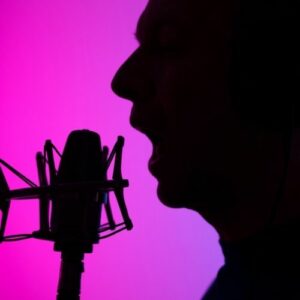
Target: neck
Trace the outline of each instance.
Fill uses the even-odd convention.
[[[201,213],[205,218],[218,232],[222,241],[238,241],[265,231],[266,229],[279,226],[290,223],[300,218],[300,130],[295,129],[291,146],[291,151],[286,182],[282,199],[277,200],[280,184],[282,183],[284,170],[283,151],[278,151],[273,158],[269,160],[268,171],[266,175],[267,180],[261,182],[252,189],[244,189],[244,193],[239,195],[240,199],[244,201],[238,201],[239,204],[234,207],[230,207],[227,211],[211,212]],[[274,206],[276,211],[274,219],[270,220]]]
[[[260,270],[260,274],[265,273],[274,274],[276,273],[285,274],[284,270],[289,271],[293,269],[298,270],[300,261],[299,257],[300,245],[298,239],[298,235],[300,228],[300,221],[282,225],[274,226],[272,229],[266,230],[260,233],[237,242],[229,242],[220,240],[220,244],[225,258],[225,264],[229,267],[236,267],[241,270],[242,269],[253,270],[255,275],[258,269]]]

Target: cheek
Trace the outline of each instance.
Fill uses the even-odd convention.
[[[159,87],[157,95],[160,103],[162,103],[166,114],[166,123],[167,127],[165,139],[167,153],[164,168],[165,169],[164,176],[160,181],[159,193],[162,195],[176,191],[179,195],[179,190],[186,191],[189,183],[186,179],[189,173],[205,174],[210,173],[217,174],[217,176],[227,173],[230,168],[231,157],[229,143],[231,146],[234,139],[236,128],[235,119],[231,111],[231,107],[226,94],[226,85],[224,80],[220,74],[216,72],[217,67],[212,64],[205,64],[203,63],[199,65],[181,62],[167,67],[161,74]]]
[[[182,58],[175,58],[162,64],[157,76],[157,96],[164,105],[166,111],[170,113],[170,118],[183,123],[191,117],[197,118],[201,117],[202,120],[208,120],[215,115],[224,113],[228,105],[226,98],[228,93],[227,86],[225,65],[214,62],[214,57],[202,56],[197,53],[191,53]]]
[[[210,137],[219,134],[220,128],[226,126],[224,123],[231,119],[230,104],[226,92],[226,86],[224,79],[212,72],[213,66],[199,62],[199,64],[192,64],[189,62],[181,61],[166,66],[160,78],[160,82],[157,95],[160,101],[163,105],[166,113],[168,135],[169,139],[176,143],[179,141],[188,147],[190,152],[195,147],[204,143],[213,142]]]

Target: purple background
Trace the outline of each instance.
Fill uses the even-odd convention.
[[[130,181],[130,187],[125,191],[129,211],[135,226],[133,231],[121,233],[96,245],[93,254],[86,255],[82,289],[82,300],[104,299],[109,300],[176,300],[199,299],[213,278],[223,259],[217,242],[218,238],[213,229],[195,212],[182,209],[169,209],[160,203],[156,195],[156,181],[147,171],[147,162],[151,153],[151,144],[145,137],[131,128],[128,121],[131,106],[129,102],[118,99],[110,89],[110,82],[116,69],[137,46],[133,36],[137,19],[146,4],[146,0],[85,0],[0,0],[0,7],[0,83],[0,156],[36,182],[35,153],[42,149],[45,139],[50,138],[61,150],[69,132],[74,129],[86,128],[100,133],[104,144],[112,146],[118,134],[126,136],[123,173]],[[0,244],[0,299],[13,300],[55,299],[59,268],[60,255],[52,250],[53,243],[31,239],[14,243]],[[30,232],[38,228],[37,201],[12,202],[7,230],[7,234]],[[25,185],[7,174],[11,189]]]

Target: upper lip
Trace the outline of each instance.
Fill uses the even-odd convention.
[[[151,130],[147,130],[147,128],[144,132],[144,133],[151,141],[154,145],[158,144],[161,140],[162,139],[161,135],[158,134],[160,133],[157,133]]]
[[[138,129],[137,130],[145,134],[149,139],[152,143],[153,145],[157,145],[162,139],[162,135],[159,132],[152,129],[148,127],[140,126],[134,128]]]
[[[139,117],[131,115],[130,119],[130,123],[132,127],[141,132],[145,134],[154,145],[158,143],[162,140],[162,136],[163,132],[162,128],[156,127],[155,126],[154,121],[153,119],[153,124],[145,124],[147,123],[143,120],[146,120],[146,118]]]

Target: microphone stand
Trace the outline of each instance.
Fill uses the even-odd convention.
[[[84,253],[75,249],[73,250],[71,249],[66,251],[62,251],[61,256],[61,260],[59,280],[57,294],[57,300],[80,300],[81,280],[81,276],[84,271]]]
[[[24,240],[30,238],[35,238],[54,242],[54,251],[61,251],[61,261],[56,300],[80,300],[81,284],[81,278],[84,271],[84,253],[92,253],[94,244],[98,244],[101,239],[107,238],[125,229],[131,230],[133,226],[126,207],[123,189],[129,185],[128,180],[123,179],[121,171],[122,151],[124,143],[124,138],[120,136],[109,155],[106,145],[102,150],[99,134],[85,130],[73,131],[69,136],[63,154],[58,151],[49,139],[45,142],[44,153],[38,152],[36,156],[39,184],[37,185],[0,158],[0,164],[7,168],[11,172],[25,182],[29,187],[18,189],[10,190],[3,172],[0,166],[0,211],[2,215],[0,226],[0,242]],[[29,199],[39,199],[39,229],[29,234],[17,234],[5,236],[5,231],[11,200],[26,200]],[[123,222],[117,224],[114,220],[109,199],[109,192],[114,192],[119,207]],[[53,150],[61,157],[59,169],[56,170]],[[101,225],[101,216],[102,206],[105,210],[108,223]],[[107,171],[114,160],[112,180],[107,180]]]

